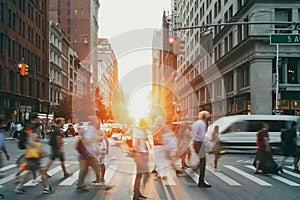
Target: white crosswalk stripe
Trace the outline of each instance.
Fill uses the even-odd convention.
[[[225,165],[223,166],[243,176],[256,183],[263,186],[272,186],[271,184],[267,183],[267,182],[260,179],[243,171],[237,168],[230,165]]]
[[[215,171],[210,165],[205,168],[211,173],[211,175],[216,177],[230,186],[235,186],[242,187],[247,186],[246,183],[242,184],[239,180],[241,180],[240,176],[247,178],[242,181],[248,180],[262,186],[274,186],[269,183],[268,178],[271,180],[274,179],[279,183],[294,187],[300,187],[300,182],[296,180],[300,178],[300,174],[292,172],[293,166],[285,166],[285,172],[282,176],[276,175],[271,174],[267,176],[261,176],[253,175],[242,166],[254,170],[253,165],[240,165],[236,166],[230,165],[224,165],[223,172],[219,172]],[[76,184],[78,177],[79,173],[78,164],[77,162],[70,162],[66,163],[66,167],[71,167],[76,165],[76,170],[71,170],[75,173],[72,176],[65,179],[61,179],[57,185],[64,186],[71,186]],[[0,171],[9,172],[9,175],[0,179],[0,187],[9,182],[16,179],[15,174],[17,172],[18,166],[15,164],[11,164],[0,168]],[[119,167],[122,167],[122,163],[112,163],[106,167],[105,181],[94,185],[105,185],[111,182]],[[170,172],[167,176],[167,180],[163,180],[162,182],[164,185],[175,186],[177,183],[177,179],[170,168]],[[187,178],[190,178],[197,184],[199,180],[199,175],[190,168],[184,170],[187,175]],[[52,169],[48,171],[48,174],[52,176],[62,173],[61,166],[56,163]],[[31,180],[23,185],[33,187],[39,184],[39,182],[34,182]],[[133,169],[131,177],[131,185],[134,185],[135,175],[135,169]],[[31,176],[31,171],[24,171],[20,176],[27,174]],[[41,175],[36,178],[41,180]],[[180,182],[186,179],[181,178]],[[143,185],[143,179],[140,184]],[[295,180],[288,180],[292,178]]]
[[[284,173],[287,174],[288,174],[295,177],[300,178],[300,174],[294,173],[296,172],[291,172],[287,170],[285,170]],[[285,166],[290,169],[295,169],[291,166]]]
[[[55,167],[55,168],[48,171],[47,173],[51,176],[52,176],[58,172],[62,171],[61,170],[61,166],[59,166]],[[24,186],[31,186],[31,187],[35,186],[39,184],[39,182],[34,182],[33,179],[24,184]],[[41,176],[39,176],[35,179],[40,180],[41,180]],[[70,167],[70,164],[65,164],[66,169],[69,165]]]
[[[69,177],[58,185],[73,185],[78,179],[79,171],[80,170],[76,171],[73,175]]]
[[[109,183],[110,182],[118,167],[118,164],[113,163],[115,164],[110,164],[106,169],[105,174],[105,178],[104,176],[105,182],[103,182],[105,183],[101,182],[94,185],[105,185]]]
[[[219,178],[224,181],[228,184],[232,186],[241,186],[241,184],[240,184],[231,178],[222,173],[218,172],[215,172],[211,167],[207,167],[208,170],[213,174]]]
[[[280,176],[274,174],[270,174],[271,177],[288,185],[293,186],[300,186],[300,185],[294,182]],[[254,166],[249,165],[245,165],[246,167],[254,170],[255,169]]]
[[[6,171],[15,167],[17,167],[17,164],[13,164],[0,168],[0,172],[2,173]]]

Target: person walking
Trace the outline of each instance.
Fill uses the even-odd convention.
[[[148,145],[150,149],[151,148],[150,146],[150,142],[149,142],[146,130],[147,126],[145,119],[140,119],[138,126],[133,131],[133,147],[132,147],[134,154],[134,160],[136,164],[136,175],[134,185],[134,194],[133,199],[136,200],[141,199],[145,199],[148,197],[143,196],[140,191],[140,184],[142,177],[144,181],[144,185],[145,187],[149,179],[149,171],[148,164],[149,154]]]
[[[98,130],[99,143],[99,149],[98,164],[100,168],[100,180],[96,180],[92,182],[94,183],[105,182],[105,178],[104,180],[106,168],[104,161],[107,154],[108,156],[109,150],[109,142],[103,130]]]
[[[163,150],[163,134],[167,132],[168,131],[167,128],[164,123],[166,122],[162,116],[157,116],[155,119],[154,124],[151,128],[153,140],[154,149],[155,161],[155,167],[152,171],[154,174],[156,171],[156,176],[155,180],[159,180],[166,179],[167,177],[166,167],[167,167],[166,161],[165,154]]]
[[[55,192],[54,191],[54,189],[48,185],[48,182],[46,174],[43,171],[40,164],[40,159],[47,154],[47,153],[43,151],[41,147],[41,143],[38,140],[38,135],[35,133],[31,133],[29,138],[28,139],[28,143],[25,156],[26,158],[26,170],[35,170],[33,171],[39,170],[41,173],[42,180],[43,186],[43,194],[47,194]],[[24,189],[24,184],[26,180],[28,173],[20,178],[20,182],[16,187],[14,191],[19,194],[25,194],[26,192],[25,187]]]
[[[78,181],[76,189],[77,192],[88,192],[89,190],[85,184],[84,186],[84,181],[88,172],[88,168],[91,167],[95,172],[96,176],[96,180],[92,182],[97,183],[101,181],[100,174],[100,167],[99,167],[97,158],[99,155],[99,144],[101,139],[98,135],[98,131],[100,127],[100,124],[96,116],[91,116],[90,115],[89,120],[92,124],[86,127],[87,128],[78,127],[79,140],[78,141],[76,148],[78,151],[78,158],[80,170],[79,171]],[[102,189],[107,190],[108,190],[112,188],[112,186],[108,186],[104,185],[106,186],[102,186]]]
[[[209,139],[206,138],[207,124],[206,124],[209,117],[209,113],[206,111],[202,111],[198,113],[198,117],[199,119],[192,124],[192,132],[191,130],[193,137],[193,146],[195,151],[198,155],[200,160],[198,166],[193,169],[198,170],[196,169],[200,168],[198,187],[211,187],[211,185],[204,180],[205,176],[206,160],[206,149],[209,145]]]
[[[63,171],[64,177],[65,178],[66,178],[72,175],[72,173],[67,172],[65,165],[65,160],[63,146],[63,138],[62,140],[63,135],[60,130],[63,126],[65,122],[64,118],[56,118],[54,122],[55,122],[55,124],[52,128],[52,129],[50,137],[50,141],[49,143],[51,147],[51,153],[50,160],[45,167],[45,172],[47,175],[47,177],[51,177],[51,176],[47,174],[47,172],[51,165],[57,157],[58,158],[59,158],[61,162],[61,166]]]
[[[261,130],[258,131],[256,135],[256,142],[257,148],[255,162],[255,167],[254,174],[260,174],[259,170],[261,166],[260,166],[263,161],[266,154],[267,153],[271,153],[270,149],[269,140],[269,135],[268,131],[269,129],[269,125],[263,122]]]
[[[298,127],[297,123],[294,120],[291,125],[291,128],[281,133],[281,139],[283,143],[282,146],[283,152],[283,156],[278,166],[278,171],[281,171],[279,172],[284,173],[283,168],[282,168],[287,157],[291,156],[294,157],[294,169],[293,171],[297,173],[300,173],[298,166],[299,158],[299,151],[297,141],[297,135],[296,131]]]
[[[177,142],[178,144],[177,139],[175,135],[175,131],[177,127],[173,126],[174,125],[169,125],[169,127],[167,127],[167,131],[163,134],[163,149],[165,156],[166,162],[166,169],[168,169],[167,166],[169,166],[170,165],[175,172],[177,176],[178,176],[182,175],[183,171],[178,169],[177,168],[175,164],[175,163],[178,158],[179,153],[178,155]]]
[[[0,167],[2,167],[2,151],[5,155],[7,160],[10,160],[10,157],[5,145],[5,144],[4,140],[5,142],[6,130],[6,125],[5,121],[1,118],[0,119]],[[0,194],[0,199],[4,198],[5,196],[2,194]]]
[[[218,170],[218,162],[220,155],[220,136],[219,127],[220,126],[216,125],[213,130],[210,134],[210,138],[212,149],[213,154],[214,152],[214,171],[216,172],[220,172],[220,170]]]
[[[190,145],[192,140],[191,129],[191,125],[187,123],[185,123],[180,125],[177,135],[176,135],[178,143],[178,148],[177,146],[179,156],[181,157],[181,167],[182,169],[189,168],[189,167],[186,163],[186,157],[190,163],[191,156],[191,152]]]

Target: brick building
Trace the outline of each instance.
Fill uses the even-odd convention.
[[[48,4],[46,0],[34,1],[25,0],[21,1],[12,1],[0,0],[0,87],[0,114],[5,120],[22,121],[29,118],[29,114],[33,111],[41,113],[49,113],[49,108],[49,52]],[[22,77],[18,71],[17,67],[20,62],[26,63],[29,67],[29,74]]]

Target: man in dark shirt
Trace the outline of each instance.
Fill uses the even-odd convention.
[[[263,160],[264,156],[266,153],[266,152],[270,152],[269,137],[268,131],[269,127],[269,125],[265,123],[262,124],[262,129],[257,132],[256,137],[257,152],[256,153],[256,163],[255,161],[256,168],[254,172],[255,174],[259,174],[259,168],[260,164]]]
[[[280,162],[278,169],[281,173],[285,173],[284,172],[282,168],[287,157],[291,156],[294,157],[294,172],[299,173],[300,173],[299,168],[298,170],[299,155],[299,151],[297,143],[297,135],[296,130],[298,125],[297,124],[295,121],[293,121],[290,129],[286,131],[281,133],[283,153],[283,156]]]
[[[48,163],[45,168],[45,172],[46,174],[48,170],[51,165],[56,158],[59,158],[61,162],[61,165],[64,175],[65,178],[71,176],[72,174],[68,172],[67,171],[65,165],[65,160],[63,150],[63,144],[61,130],[60,130],[63,126],[65,122],[66,121],[62,118],[56,118],[54,122],[55,122],[55,124],[52,128],[50,138],[51,152],[51,159]],[[47,174],[48,178],[49,177],[51,176]]]

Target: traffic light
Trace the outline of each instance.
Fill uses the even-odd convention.
[[[18,65],[18,72],[21,74],[23,64],[21,63],[19,64]]]
[[[24,75],[28,75],[29,71],[29,66],[26,64],[24,64]]]
[[[20,63],[19,65],[18,63],[18,71],[22,77],[23,76],[28,75],[29,71],[29,66],[28,65],[24,63]]]
[[[173,47],[173,53],[176,54],[184,54],[185,52],[185,43],[184,39],[178,38],[180,37],[176,37],[174,38]]]

